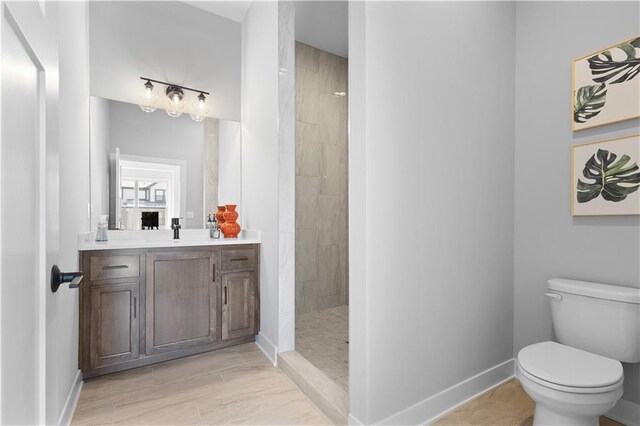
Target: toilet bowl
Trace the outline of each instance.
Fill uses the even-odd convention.
[[[558,342],[546,341],[525,347],[518,353],[516,374],[526,392],[536,403],[533,424],[537,426],[545,425],[570,426],[598,426],[600,416],[609,412],[623,395],[623,371],[621,362],[640,363],[640,289],[564,279],[553,279],[548,281],[548,295],[551,305],[552,322]]]
[[[599,425],[599,417],[612,409],[623,394],[623,374],[621,362],[553,342],[543,342],[523,348],[518,355],[517,368],[517,376],[524,389],[535,402],[534,425],[595,426]]]

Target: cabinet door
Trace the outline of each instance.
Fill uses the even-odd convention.
[[[139,285],[138,281],[129,283],[107,284],[92,286],[90,290],[91,300],[90,333],[90,362],[92,369],[107,365],[139,358],[139,320],[138,315]]]
[[[151,354],[171,351],[214,342],[218,339],[217,335],[219,328],[216,315],[218,303],[218,283],[216,277],[216,266],[219,257],[218,252],[209,251],[195,252],[173,252],[146,255],[146,353]]]
[[[225,340],[255,334],[255,288],[254,284],[253,273],[248,272],[223,273],[223,289],[222,328],[222,338]]]

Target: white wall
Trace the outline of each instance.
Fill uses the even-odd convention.
[[[241,151],[242,147],[241,138],[241,127],[240,123],[227,120],[219,120],[218,132],[218,202],[220,204],[238,204],[237,211],[241,213],[243,210],[240,204],[241,198]]]
[[[241,32],[239,23],[177,1],[92,1],[90,5],[91,33],[91,95],[137,104],[139,94],[143,86],[140,76],[156,79],[210,92],[211,109],[210,116],[223,119],[240,120],[240,98]],[[186,95],[193,101],[196,95],[191,92]],[[161,96],[166,87],[157,86]]]
[[[59,266],[64,271],[78,271],[77,234],[89,230],[88,206],[89,200],[89,92],[88,19],[86,2],[59,2],[60,69],[59,104],[60,204],[60,255]],[[47,424],[71,419],[61,417],[71,414],[72,392],[78,372],[78,290],[62,286],[52,299],[52,306],[48,307],[48,317],[55,318],[55,322],[48,324],[48,343],[54,346],[53,352],[46,355],[51,358],[47,365],[48,373],[54,373],[55,381],[47,386],[52,409],[47,414]]]
[[[242,226],[246,229],[253,229],[262,231],[260,267],[260,294],[261,302],[260,317],[261,329],[257,341],[271,356],[275,356],[278,334],[278,240],[279,236],[278,219],[279,205],[278,190],[278,2],[254,2],[248,10],[242,26],[242,203],[244,210],[242,214]]]
[[[109,100],[96,97],[90,97],[90,159],[92,215],[91,222],[93,228],[96,228],[101,215],[109,215],[109,175],[110,133]]]
[[[616,217],[574,217],[570,216],[571,188],[569,180],[572,144],[602,140],[640,133],[640,123],[638,119],[572,133],[569,107],[571,100],[571,63],[576,58],[627,39],[640,33],[640,6],[638,2],[557,2],[518,2],[516,8],[516,51],[515,248],[515,299],[514,354],[527,345],[553,338],[549,300],[544,296],[549,278],[562,277],[634,287],[640,287],[640,220],[638,216]],[[625,366],[624,399],[640,404],[640,363]]]
[[[115,101],[109,101],[110,135],[110,143],[109,152],[115,152],[115,148],[119,146],[121,155],[131,155],[153,157],[178,160],[183,160],[187,162],[187,201],[186,210],[195,213],[192,219],[187,218],[186,213],[181,213],[182,218],[182,226],[186,228],[204,228],[205,224],[203,193],[204,175],[204,135],[203,122],[194,122],[187,113],[177,118],[170,117],[162,110],[157,110],[152,113],[143,112],[137,105]]]
[[[498,2],[370,2],[350,8],[350,99],[351,105],[350,140],[350,228],[351,232],[350,301],[352,305],[350,349],[364,359],[352,357],[351,370],[351,415],[364,424],[392,422],[423,423],[436,413],[429,405],[430,397],[513,358],[513,196],[514,68],[515,4]],[[513,373],[507,368],[492,379],[499,380]]]

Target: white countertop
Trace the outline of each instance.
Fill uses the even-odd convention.
[[[95,231],[78,234],[78,251],[103,250],[146,248],[175,247],[214,246],[246,244],[261,244],[261,236],[259,231],[242,230],[238,238],[227,239],[222,236],[218,239],[210,239],[208,229],[180,229],[180,240],[173,240],[173,230],[116,231],[107,231],[108,237],[108,242],[95,242]]]

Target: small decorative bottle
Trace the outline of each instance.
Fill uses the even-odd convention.
[[[215,239],[219,239],[220,237],[220,230],[218,226],[217,219],[216,221],[215,215],[211,224],[210,233],[211,238]]]
[[[108,215],[101,215],[101,218],[99,223],[97,229],[95,237],[95,241],[100,242],[104,242],[108,241],[107,228],[108,230]]]

